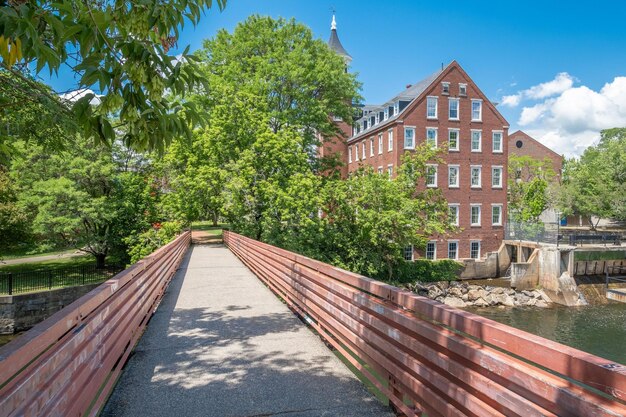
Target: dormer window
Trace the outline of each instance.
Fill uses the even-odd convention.
[[[459,96],[467,96],[467,84],[461,83],[459,85]]]
[[[446,95],[450,93],[450,83],[448,82],[442,82],[442,94],[446,94]]]
[[[363,130],[367,130],[368,128],[368,121],[366,118],[363,122]]]
[[[389,110],[387,107],[384,111],[384,120],[387,120],[389,117]]]
[[[399,112],[399,102],[395,102],[394,105],[394,114],[398,114]]]
[[[380,120],[378,113],[375,117],[375,125],[379,124]]]
[[[388,107],[388,111],[389,117],[392,117],[395,113],[394,111],[395,107],[393,105]]]

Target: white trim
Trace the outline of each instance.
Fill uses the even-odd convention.
[[[458,152],[460,149],[460,129],[458,128],[448,128],[448,149],[449,151]],[[450,133],[453,132],[453,131],[457,133],[456,144],[456,148],[451,148],[450,145]]]
[[[370,139],[370,157],[374,157],[375,153],[374,152],[374,143],[375,139],[376,138],[372,137]]]
[[[406,261],[414,261],[414,249],[413,245],[409,245],[409,246],[403,248],[403,259]],[[409,247],[410,248],[411,254],[410,259],[407,259],[406,256],[406,251]]]
[[[383,166],[378,166],[377,170],[378,172],[378,174],[382,174],[383,172]]]
[[[389,175],[389,179],[391,179],[393,174],[393,164],[388,164],[387,166],[387,170]]]
[[[467,97],[467,83],[459,83],[459,96]],[[462,85],[465,89],[465,92],[463,93],[462,94],[461,89]]]
[[[492,226],[502,226],[503,224],[503,204],[501,203],[493,203],[495,204],[491,204],[492,208],[491,213],[491,222]],[[499,207],[499,222],[494,224],[493,219],[493,211],[494,207]]]
[[[474,259],[478,260],[481,259],[481,241],[479,240],[470,240],[470,246],[469,244],[470,254],[470,259]],[[476,257],[472,257],[472,245],[473,243],[477,243],[478,245],[478,252]]]
[[[471,121],[474,122],[482,122],[483,108],[483,100],[481,99],[471,99],[471,105],[470,109],[471,113]],[[480,105],[479,114],[479,118],[474,118],[474,103],[479,103]]]
[[[437,241],[433,240],[429,241],[428,240],[426,247],[425,246],[424,257],[427,259],[436,260],[437,258]],[[434,248],[433,252],[433,256],[432,258],[428,258],[428,246],[429,244],[433,244]]]
[[[504,173],[503,166],[497,165],[499,166],[492,166],[491,175],[491,188],[498,189],[502,189],[503,187],[503,175]],[[494,177],[494,171],[497,169],[501,170],[500,171],[500,178],[499,185],[494,185],[493,181]]]
[[[387,142],[388,152],[392,152],[393,150],[394,144],[393,129],[388,129],[387,134]]]
[[[438,186],[438,164],[426,164],[426,176],[425,174],[426,180],[426,186],[429,188],[437,188]],[[428,181],[428,169],[431,168],[435,168],[434,177],[434,184],[429,184]]]
[[[459,226],[460,222],[460,203],[448,203],[448,217],[449,217],[451,207],[456,207],[456,214],[454,222],[451,222],[451,224],[455,226]]]
[[[470,140],[470,151],[476,153],[482,152],[482,130],[480,129],[471,129]],[[474,133],[480,133],[478,145],[478,149],[473,149],[473,139]]]
[[[460,99],[458,98],[449,97],[448,102],[449,100],[448,116],[448,120],[456,121],[460,120]],[[456,102],[457,104],[457,116],[456,118],[450,117],[451,104],[452,102]]]
[[[383,153],[383,134],[382,132],[378,134],[378,138],[379,142],[378,147],[378,153],[379,155]]]
[[[495,153],[503,153],[504,144],[503,137],[504,139],[503,131],[501,130],[492,130],[492,152]],[[500,134],[500,149],[496,150],[494,146],[494,137],[496,134]]]
[[[438,118],[438,96],[427,96],[426,101],[426,118],[429,120],[437,120]],[[429,111],[428,113],[429,108],[428,103],[429,99],[434,99],[435,101],[435,115],[433,116],[429,116]]]
[[[362,143],[362,160],[365,160],[367,158],[366,145],[366,141],[365,139]]]
[[[353,148],[355,152],[354,159],[355,162],[358,162],[359,160],[359,143],[355,143],[357,144],[354,144]]]
[[[450,82],[444,81],[443,80],[441,84],[442,86],[442,95],[449,95],[450,93]],[[448,91],[446,93],[446,86]]]
[[[411,149],[411,150],[415,149],[416,145],[416,130],[415,126],[404,126],[403,135],[404,133],[404,149]],[[413,134],[412,139],[412,146],[407,146],[407,139],[406,134],[407,130],[412,131]]]
[[[448,188],[459,188],[460,184],[460,165],[448,165],[448,181],[447,179]],[[450,171],[452,168],[456,168],[456,180],[455,184],[450,184]]]
[[[470,165],[470,187],[473,188],[482,188],[482,165]],[[478,184],[476,185],[472,184],[473,176],[473,171],[474,169],[478,169]]]
[[[428,145],[428,140],[429,140],[428,136],[428,132],[432,130],[433,132],[434,130],[434,148],[437,148],[438,146],[438,127],[426,127],[426,136],[425,141]]]
[[[458,260],[459,258],[459,240],[448,240],[447,243],[447,255],[448,259]],[[456,245],[455,257],[454,258],[450,258],[450,245],[451,243],[455,243]]]
[[[348,157],[349,161],[347,162],[351,163],[353,162],[352,153],[352,146],[348,146]]]
[[[481,221],[482,213],[481,204],[472,203],[471,205],[470,203],[470,226],[474,227],[477,226],[481,226]],[[474,208],[478,208],[478,220],[477,222],[473,222],[473,214],[472,212]]]

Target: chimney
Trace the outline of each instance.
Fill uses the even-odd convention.
[[[406,87],[406,89],[408,89],[412,87],[412,84],[407,84]]]

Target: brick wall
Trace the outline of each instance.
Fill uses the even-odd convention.
[[[508,141],[509,155],[528,156],[538,160],[544,160],[546,157],[552,161],[552,167],[558,178],[560,179],[561,172],[563,164],[563,157],[542,144],[524,132],[520,131],[510,134]]]

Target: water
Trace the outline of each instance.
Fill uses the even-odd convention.
[[[612,303],[603,305],[594,305],[582,307],[571,307],[557,306],[544,309],[532,307],[522,308],[473,308],[467,310],[499,322],[593,354],[618,363],[626,365],[626,303]]]

